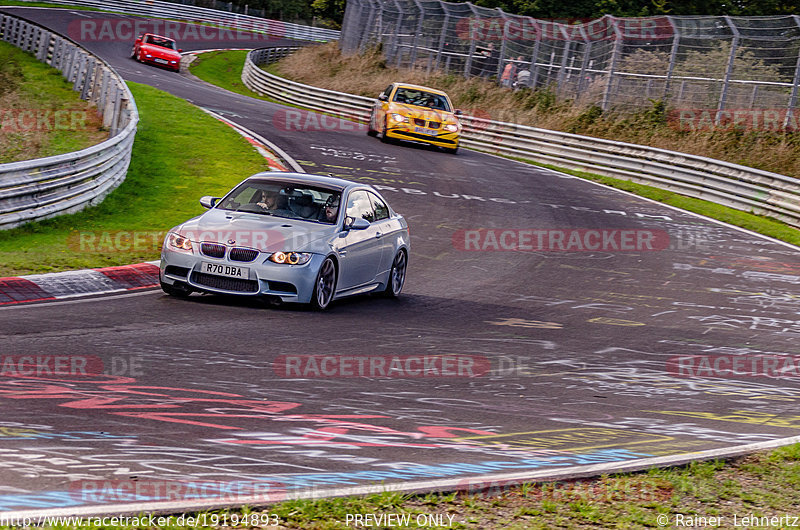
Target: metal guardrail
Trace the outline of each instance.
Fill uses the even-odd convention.
[[[537,162],[636,182],[780,220],[795,227],[800,227],[800,179],[704,157],[645,146],[588,137],[462,115],[462,145],[489,152],[526,158]],[[375,99],[327,90],[290,81],[267,73],[260,66],[290,53],[296,48],[262,48],[249,53],[242,72],[242,81],[252,90],[280,101],[322,112],[327,112],[366,123]]]
[[[83,49],[75,43],[38,25],[10,15],[0,14],[0,39],[35,55],[37,59],[59,70],[80,94],[81,98],[94,104],[103,118],[103,125],[111,131],[109,139],[99,144],[80,151],[34,160],[0,164],[0,229],[7,229],[32,221],[74,212],[100,201],[124,180],[130,161],[132,147],[138,122],[138,112],[131,93],[120,76],[103,60]]]
[[[264,33],[276,37],[323,42],[339,39],[340,31],[313,27],[218,10],[155,0],[58,0],[59,4],[82,6],[153,18],[171,19],[195,23],[208,24],[223,28]]]

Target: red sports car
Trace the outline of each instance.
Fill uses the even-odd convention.
[[[140,62],[158,65],[176,71],[180,71],[181,49],[178,49],[175,41],[166,37],[148,33],[138,37],[135,42],[130,56]]]

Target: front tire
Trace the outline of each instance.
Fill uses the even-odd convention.
[[[330,304],[334,297],[337,275],[336,267],[332,258],[328,257],[323,262],[318,273],[315,284],[311,302],[313,308],[320,311],[325,310]]]
[[[407,268],[407,258],[406,254],[403,250],[399,250],[394,258],[388,278],[386,287],[384,293],[388,298],[397,298],[400,294],[403,288],[405,280]]]

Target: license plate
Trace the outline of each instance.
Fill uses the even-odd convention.
[[[202,262],[201,268],[201,272],[211,274],[233,278],[248,279],[249,275],[249,269],[245,267],[241,267],[224,264],[220,264],[207,262]]]
[[[155,58],[154,61],[154,62],[162,64],[168,64],[168,61],[164,59],[159,58]]]
[[[420,127],[416,127],[415,126],[414,131],[418,133],[427,135],[436,136],[438,132],[438,131],[431,129]]]

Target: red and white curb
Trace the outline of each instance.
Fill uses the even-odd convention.
[[[159,261],[130,265],[73,271],[0,278],[0,306],[30,302],[56,300],[81,296],[131,291],[159,286]]]

